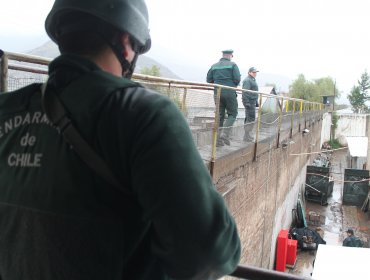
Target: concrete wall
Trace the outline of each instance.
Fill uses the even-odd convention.
[[[330,140],[331,128],[332,118],[332,114],[328,112],[323,115],[322,129],[321,136],[320,147],[322,147],[322,145],[324,142],[328,142]]]
[[[347,145],[345,138],[345,136],[367,136],[366,128],[366,124],[367,114],[355,114],[341,113],[338,111],[336,113],[338,117],[338,125],[335,131],[335,138],[339,140],[342,145]],[[326,113],[323,118],[322,137],[321,144],[330,140],[331,118],[331,113]]]
[[[224,196],[229,208],[236,220],[242,242],[242,252],[241,263],[270,269],[274,269],[274,264],[277,235],[281,229],[289,229],[293,218],[293,211],[296,207],[297,199],[303,191],[306,169],[306,165],[312,162],[315,154],[311,155],[308,153],[320,150],[320,144],[322,121],[318,120],[308,126],[310,133],[304,135],[299,132],[294,134],[287,147],[276,148],[275,140],[258,145],[257,160],[253,161],[253,147],[243,149],[217,160],[215,164],[214,179],[218,189]],[[284,142],[288,139],[280,139]]]

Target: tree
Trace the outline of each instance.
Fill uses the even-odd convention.
[[[297,79],[290,85],[289,89],[289,93],[290,97],[307,100],[308,101],[320,102],[317,90],[314,83],[310,81],[306,80],[306,79],[303,74],[299,74]]]
[[[361,80],[359,81],[358,82],[360,90],[361,93],[365,96],[367,100],[369,99],[368,92],[368,91],[370,88],[370,78],[366,70],[365,71],[361,76]]]
[[[318,91],[320,96],[330,96],[334,95],[336,100],[337,99],[340,97],[340,93],[338,89],[335,85],[335,81],[330,77],[323,77],[325,78],[321,78],[314,80],[316,87],[317,85]]]
[[[366,101],[370,99],[368,92],[370,88],[370,78],[366,70],[364,70],[366,71],[362,74],[357,86],[353,86],[353,87],[350,94],[348,95],[348,99],[352,107],[353,112],[356,113],[369,113],[370,111],[369,107],[365,104]]]
[[[302,99],[308,101],[321,103],[323,100],[323,96],[333,96],[335,91],[335,98],[339,98],[340,96],[339,90],[335,86],[334,80],[330,77],[325,77],[317,79],[310,81],[306,80],[303,74],[300,74],[293,82],[289,88],[289,96],[295,98]]]
[[[360,113],[364,110],[365,98],[361,92],[360,87],[358,86],[353,86],[351,92],[349,96],[348,94],[348,99],[352,107],[353,112],[356,113]]]
[[[154,65],[150,68],[148,67],[144,67],[140,72],[141,74],[146,75],[154,76],[159,77],[161,76],[160,69],[158,66]]]
[[[143,67],[140,72],[140,74],[152,76],[159,77],[161,76],[160,69],[158,66],[154,65],[151,68],[147,67]],[[147,84],[146,86],[151,89],[154,90],[165,93],[164,92],[163,87],[160,87],[154,84]]]

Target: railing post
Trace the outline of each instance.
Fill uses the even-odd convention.
[[[300,107],[299,122],[299,130],[297,131],[301,132],[301,123],[302,117],[303,103],[304,102],[300,101]]]
[[[256,136],[254,146],[254,153],[253,160],[255,161],[257,157],[257,150],[259,134],[260,126],[261,117],[262,105],[262,96],[263,95],[259,94],[259,106],[257,119],[257,123]]]
[[[218,135],[219,121],[220,120],[219,113],[219,108],[221,92],[221,87],[218,87],[216,92],[215,101],[215,107],[216,105],[215,112],[215,116],[213,128],[212,142],[212,146],[210,166],[210,172],[212,179],[214,175],[214,168],[216,157],[216,147]]]
[[[307,105],[305,101],[304,106],[304,127],[306,130],[307,126]]]
[[[4,51],[0,50],[0,92],[7,92],[8,90],[8,58]]]
[[[289,106],[290,102],[291,101],[287,100],[286,105],[286,113],[290,112],[289,111]]]
[[[168,83],[167,95],[169,98],[173,100],[171,97],[171,82]]]
[[[293,125],[294,120],[295,104],[295,102],[297,101],[293,100],[292,111],[291,120],[290,135],[289,137],[292,138],[293,134],[293,127],[294,123]]]
[[[276,146],[277,148],[279,147],[280,139],[280,135],[281,127],[283,119],[283,108],[284,98],[281,98],[281,102],[279,108],[279,119],[278,123],[277,140]],[[276,103],[279,104],[279,102]],[[278,99],[277,100],[278,102]]]
[[[185,111],[186,105],[187,89],[188,88],[184,88],[184,92],[181,105],[181,111],[182,111],[185,116],[186,114],[185,115],[186,111],[186,109]]]
[[[262,268],[252,266],[248,265],[238,265],[236,269],[233,273],[230,274],[230,276],[239,278],[244,279],[255,280],[259,280],[263,279],[266,280],[305,280],[312,279],[298,276],[293,274],[290,274],[278,271],[270,270]]]

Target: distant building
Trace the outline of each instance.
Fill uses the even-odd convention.
[[[322,95],[321,98],[322,96],[322,100],[323,104],[328,105],[332,105],[334,102],[334,95]]]
[[[349,168],[354,169],[366,169],[367,156],[368,150],[368,137],[351,137],[347,136],[346,139],[348,144],[347,165]]]

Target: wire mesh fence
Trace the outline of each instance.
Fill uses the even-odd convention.
[[[39,74],[26,72],[15,70],[9,70],[8,83],[8,91],[14,91],[30,84],[35,83],[42,83],[46,81],[47,79],[47,75],[45,74]]]
[[[134,74],[133,79],[141,84],[166,96],[172,100],[183,114],[191,130],[194,141],[204,161],[208,164],[225,155],[252,145],[257,149],[257,142],[275,142],[277,146],[284,138],[289,137],[303,129],[313,121],[321,116],[323,106],[302,100],[295,101],[291,98],[257,92],[259,96],[259,107],[256,107],[256,121],[245,123],[245,109],[241,101],[242,88],[235,89],[238,95],[238,113],[234,125],[230,128],[218,126],[219,119],[217,107],[219,95],[215,94],[214,87],[218,88],[224,86],[202,83],[197,83],[180,80],[174,80],[138,74]],[[11,53],[2,52],[0,73],[1,77],[0,83],[2,91],[13,91],[29,84],[46,82],[47,76],[47,66],[50,61],[43,58]],[[216,141],[222,131],[230,129],[230,145],[218,147]],[[250,138],[246,139],[246,133],[250,133]]]

